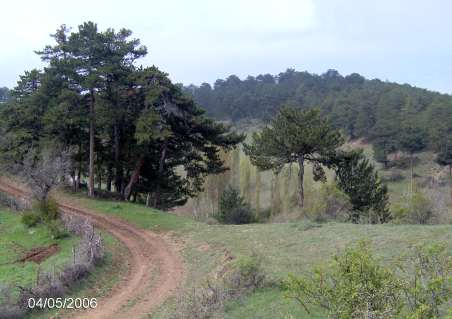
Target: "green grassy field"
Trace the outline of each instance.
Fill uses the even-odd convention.
[[[271,280],[277,282],[286,278],[288,274],[303,274],[311,270],[314,265],[327,262],[335,254],[345,247],[362,239],[370,240],[377,256],[384,262],[389,262],[409,253],[411,248],[421,243],[443,242],[447,244],[452,255],[452,226],[380,225],[359,225],[335,223],[317,224],[301,222],[273,224],[233,225],[209,225],[167,213],[149,209],[136,204],[92,200],[78,197],[79,204],[103,213],[112,214],[143,228],[164,231],[171,231],[183,244],[182,253],[185,259],[187,270],[187,282],[186,289],[202,285],[208,273],[213,274],[224,264],[225,254],[237,258],[255,253],[262,256],[265,272]],[[226,304],[226,318],[285,318],[291,315],[298,318],[322,318],[322,313],[315,312],[308,316],[293,301],[284,299],[282,291],[277,286],[258,291],[254,294]],[[175,299],[171,299],[151,318],[166,318],[171,309],[175,307]]]
[[[60,240],[53,240],[46,227],[41,225],[29,229],[20,222],[21,216],[6,209],[0,208],[0,247],[3,247],[0,251],[0,282],[8,285],[28,287],[35,283],[38,272],[38,268],[42,271],[53,271],[59,268],[69,261],[72,257],[72,247],[78,244],[78,237],[70,236]],[[60,249],[59,252],[43,261],[40,265],[33,262],[15,262],[22,257],[24,253],[35,247],[44,247],[55,243],[59,244]]]

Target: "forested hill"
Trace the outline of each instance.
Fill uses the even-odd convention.
[[[377,145],[382,160],[388,152],[403,148],[403,135],[416,140],[418,150],[426,147],[439,148],[447,142],[437,139],[452,132],[452,96],[442,94],[410,86],[376,80],[368,80],[356,73],[345,76],[334,70],[330,70],[321,75],[289,69],[277,76],[266,74],[255,77],[250,76],[243,80],[234,75],[216,81],[213,87],[205,82],[200,87],[192,85],[185,87],[185,91],[193,96],[196,102],[207,110],[208,114],[216,118],[235,121],[245,118],[259,118],[264,119],[272,117],[283,104],[290,104],[303,108],[318,107],[329,117],[333,125],[342,129],[350,138],[365,137]]]

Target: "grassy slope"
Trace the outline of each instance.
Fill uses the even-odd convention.
[[[38,268],[42,271],[53,271],[66,263],[72,257],[72,247],[77,244],[78,240],[76,237],[68,237],[61,240],[53,240],[50,235],[46,227],[42,225],[30,229],[26,227],[21,223],[19,214],[11,212],[5,209],[0,209],[0,247],[2,247],[0,251],[0,282],[7,284],[25,286],[31,286],[36,280]],[[39,266],[33,262],[17,263],[16,260],[23,256],[25,251],[35,247],[47,246],[57,242],[60,248],[59,252],[47,259]]]
[[[227,225],[209,225],[198,223],[186,218],[177,217],[167,213],[147,209],[141,205],[103,201],[94,201],[79,197],[80,204],[104,213],[116,215],[142,228],[165,231],[172,231],[185,243],[183,251],[188,272],[187,286],[198,285],[206,279],[205,274],[217,270],[222,265],[226,252],[236,257],[252,254],[254,252],[263,256],[265,269],[270,278],[277,280],[286,278],[288,273],[301,274],[311,269],[312,265],[328,261],[332,255],[346,246],[361,239],[371,240],[377,255],[385,261],[390,261],[408,252],[411,246],[425,242],[446,242],[452,251],[452,226],[376,225],[357,225],[332,223],[323,225],[316,225],[303,222],[276,224],[264,224],[237,226]],[[260,291],[253,295],[227,305],[227,318],[275,318],[296,315],[306,318],[321,318],[321,314],[302,315],[292,301],[283,300],[281,291],[275,288]],[[162,318],[174,306],[174,300],[169,302],[153,317]]]

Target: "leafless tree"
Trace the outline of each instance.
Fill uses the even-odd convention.
[[[23,179],[28,184],[32,191],[34,197],[39,201],[47,199],[50,192],[53,188],[61,183],[71,170],[71,155],[70,150],[59,147],[54,147],[52,148],[47,148],[38,153],[33,150],[29,151],[21,162],[14,164],[14,173]]]

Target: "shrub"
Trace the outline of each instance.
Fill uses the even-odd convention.
[[[423,319],[439,318],[444,314],[441,310],[443,305],[447,304],[452,298],[452,259],[448,254],[445,246],[437,245],[416,248],[414,254],[403,262],[390,266],[384,266],[374,257],[367,243],[361,241],[357,247],[347,248],[343,254],[335,256],[330,265],[325,268],[316,268],[311,277],[300,277],[290,276],[284,283],[286,297],[296,299],[308,314],[311,307],[316,306],[324,309],[329,318],[342,319],[375,318],[384,319],[388,318]]]
[[[50,234],[53,239],[61,239],[66,237],[69,235],[67,231],[64,228],[64,226],[61,221],[57,220],[51,220],[46,223],[46,224]]]
[[[178,299],[176,311],[171,313],[170,318],[175,319],[216,319],[224,318],[224,306],[228,301],[240,298],[240,297],[253,292],[257,289],[265,285],[265,274],[262,268],[262,262],[261,258],[253,254],[252,256],[240,258],[233,264],[223,276],[214,280],[208,279],[202,287],[194,289],[187,293],[180,293]]]
[[[33,212],[24,212],[21,218],[21,222],[28,227],[33,227],[37,225],[37,224],[41,222],[41,218],[37,213]]]
[[[244,293],[252,292],[259,288],[263,286],[265,281],[265,273],[262,266],[262,260],[258,255],[253,254],[252,256],[244,257],[240,258],[234,263],[232,271],[228,275],[225,280],[226,287],[230,290],[232,294],[236,295],[240,295]]]
[[[208,282],[206,287],[194,289],[187,293],[183,293],[179,294],[177,302],[177,309],[168,317],[171,319],[219,319],[224,318],[224,304],[228,298],[227,293],[221,285],[215,284]]]
[[[328,268],[316,268],[312,278],[298,278],[291,275],[288,280],[284,282],[286,296],[298,300],[304,309],[309,313],[312,305],[320,306],[326,310],[329,318],[347,319],[356,318],[395,318],[400,312],[400,305],[396,292],[401,285],[391,270],[379,265],[373,257],[367,243],[362,242],[355,248],[347,248],[342,255],[335,256]],[[371,317],[365,315],[371,313]]]
[[[395,208],[394,213],[394,217],[400,222],[415,224],[427,224],[431,221],[435,214],[435,210],[434,203],[426,196],[421,192],[415,192],[412,194],[406,195],[405,199],[402,204]]]
[[[245,202],[237,190],[231,187],[228,187],[221,196],[219,203],[219,210],[216,216],[219,222],[226,224],[245,224],[255,222],[256,220],[254,212]]]
[[[352,207],[348,196],[333,184],[322,184],[318,192],[318,195],[310,201],[305,209],[309,218],[316,222],[324,222],[330,220],[343,220],[347,219],[348,212],[351,211]]]
[[[46,199],[48,200],[37,201],[33,206],[33,210],[23,214],[21,219],[22,223],[28,227],[32,227],[36,226],[39,222],[45,222],[53,238],[57,239],[65,236],[64,228],[62,224],[58,220],[59,213],[58,212],[58,205],[54,199]]]
[[[433,244],[425,246],[418,246],[414,248],[414,252],[408,257],[406,262],[400,263],[397,267],[404,276],[402,293],[404,297],[404,318],[412,319],[413,318],[419,319],[442,318],[444,314],[442,306],[448,304],[452,298],[452,259],[446,245],[442,244]]]
[[[42,200],[38,202],[37,207],[42,216],[45,221],[50,221],[55,220],[57,219],[59,215],[57,202],[52,198],[47,198],[49,199]]]

